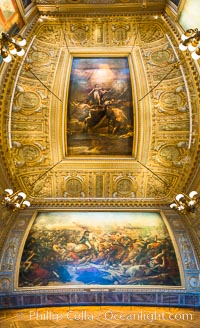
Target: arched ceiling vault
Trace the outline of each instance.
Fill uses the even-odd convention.
[[[190,62],[178,51],[178,38],[164,16],[155,17],[149,14],[143,15],[113,15],[89,16],[85,19],[80,16],[59,17],[47,15],[37,21],[29,31],[26,57],[21,61],[13,61],[7,70],[7,76],[4,82],[1,100],[3,105],[2,120],[2,144],[3,160],[12,185],[16,189],[22,189],[35,204],[60,204],[65,205],[76,200],[93,199],[109,199],[134,206],[166,204],[170,202],[176,193],[184,190],[191,181],[198,157],[199,84],[194,63]],[[77,156],[69,154],[67,125],[69,120],[67,114],[70,100],[68,96],[70,74],[72,61],[76,57],[102,57],[128,57],[132,85],[134,125],[132,154],[128,156],[120,155],[115,156],[92,154]],[[39,9],[42,10],[44,1],[37,1]],[[116,26],[120,27],[122,33],[118,34]]]

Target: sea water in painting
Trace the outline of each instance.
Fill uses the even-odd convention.
[[[156,212],[103,212],[39,212],[31,228],[24,247],[19,272],[19,287],[50,286],[82,287],[94,285],[98,287],[105,286],[134,286],[143,285],[180,286],[181,282],[177,261],[173,245],[167,229],[160,214]]]
[[[133,135],[133,116],[132,93],[128,60],[125,56],[124,58],[73,58],[69,89],[69,93],[67,115],[67,155],[126,155],[132,155]]]

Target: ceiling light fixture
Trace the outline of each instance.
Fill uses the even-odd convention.
[[[9,34],[2,32],[0,40],[0,52],[4,62],[9,63],[12,59],[13,56],[22,56],[26,53],[25,52],[23,48],[26,44],[26,39],[19,35],[10,36]]]
[[[196,28],[194,29],[189,29],[185,31],[185,32],[181,37],[182,41],[179,45],[179,49],[182,51],[186,51],[188,49],[192,54],[192,58],[196,60],[198,60],[200,57],[200,31]]]
[[[24,192],[20,191],[18,191],[14,193],[12,189],[5,189],[2,195],[2,197],[1,204],[5,206],[4,207],[12,210],[13,211],[22,210],[26,208],[31,206],[31,205],[30,201],[26,200],[26,195]],[[44,176],[49,172],[63,160],[61,160],[55,164],[37,178],[30,186],[31,189],[43,176]]]
[[[20,191],[18,191],[14,193],[12,189],[5,189],[3,194],[2,197],[2,202],[1,202],[5,207],[14,210],[12,211],[16,211],[20,209],[24,209],[30,206],[30,202],[27,200],[26,199],[26,195],[24,192]]]
[[[182,214],[186,214],[191,212],[194,213],[200,201],[200,197],[197,191],[192,191],[188,194],[190,195],[183,194],[185,193],[177,194],[174,201],[170,204],[170,208],[171,208],[178,212]]]

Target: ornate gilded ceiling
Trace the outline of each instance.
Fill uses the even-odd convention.
[[[191,178],[198,154],[198,82],[194,63],[186,60],[177,48],[178,38],[174,30],[163,16],[156,17],[152,15],[134,16],[118,16],[89,17],[85,18],[79,17],[58,18],[49,16],[42,16],[29,30],[26,57],[21,61],[12,62],[7,69],[7,74],[4,80],[1,99],[2,113],[2,134],[1,145],[4,165],[14,188],[22,189],[35,204],[68,204],[69,202],[99,199],[99,206],[103,198],[120,204],[127,203],[131,206],[146,205],[167,204],[177,192],[183,190]],[[132,153],[128,156],[121,155],[113,156],[108,153],[100,157],[97,153],[80,156],[73,156],[68,153],[68,118],[70,75],[73,58],[93,58],[98,57],[111,58],[128,57],[133,97],[133,144]],[[77,1],[77,3],[85,3],[89,1]],[[121,3],[126,1],[115,1],[115,3]],[[38,4],[46,1],[37,1]]]
[[[85,13],[89,14],[93,13],[97,14],[121,13],[128,13],[132,12],[136,13],[157,12],[162,12],[164,11],[167,0],[55,0],[57,1],[49,0],[36,0],[36,4],[39,11],[45,13],[52,13],[60,11],[60,12],[78,14],[85,14]]]

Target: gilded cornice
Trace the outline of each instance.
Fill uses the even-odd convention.
[[[95,15],[100,13],[105,15],[105,7],[106,9],[106,14],[111,15],[115,13],[121,13],[122,11],[126,14],[131,12],[132,13],[142,13],[144,14],[150,12],[156,12],[160,13],[164,11],[166,0],[151,0],[147,2],[143,1],[138,2],[138,0],[79,0],[75,1],[71,0],[61,0],[56,3],[56,6],[54,1],[42,0],[37,0],[36,5],[40,13],[45,13],[52,14],[56,12],[74,14],[88,15],[95,14]]]

